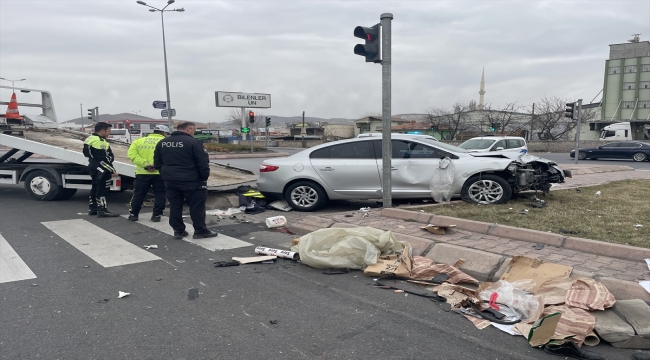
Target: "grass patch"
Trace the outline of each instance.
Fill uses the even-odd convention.
[[[650,248],[650,180],[625,180],[580,189],[580,194],[575,189],[554,191],[544,199],[548,202],[547,206],[541,209],[526,205],[531,202],[528,198],[524,199],[514,198],[506,204],[494,205],[477,205],[466,203],[461,203],[418,208],[414,211],[423,210],[428,213],[512,226],[614,243],[625,244],[639,247]],[[523,209],[528,209],[528,215],[519,214]],[[602,191],[600,196],[594,195],[598,191]],[[639,223],[644,227],[634,227]],[[526,194],[527,198],[533,194]],[[570,233],[563,233],[561,229]]]
[[[204,147],[209,151],[218,152],[228,153],[241,152],[250,152],[250,144],[231,144],[209,143],[204,143]],[[262,147],[254,147],[253,151],[258,152],[267,151],[267,149]]]

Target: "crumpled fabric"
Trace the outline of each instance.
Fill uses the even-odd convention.
[[[455,167],[453,162],[448,156],[439,161],[438,167],[434,169],[432,178],[430,182],[430,188],[431,194],[435,202],[439,203],[444,202],[449,202],[454,194],[454,185],[453,187],[455,172]]]
[[[299,243],[291,248],[291,251],[300,253],[301,262],[312,267],[321,269],[332,268],[365,269],[369,265],[377,263],[380,254],[389,254],[404,251],[404,246],[394,236],[390,231],[385,231],[369,227],[360,227],[358,228],[330,228],[320,229],[301,237]]]
[[[478,280],[477,280],[451,265],[445,264],[436,264],[433,260],[420,256],[413,256],[413,265],[411,279],[418,280],[430,280],[437,275],[442,274],[448,274],[449,278],[447,281],[453,284],[460,283],[467,283],[478,284]]]
[[[603,310],[612,307],[616,302],[615,298],[602,283],[596,281],[590,278],[578,278],[573,284],[569,291],[566,294],[565,305],[580,308],[586,310]]]

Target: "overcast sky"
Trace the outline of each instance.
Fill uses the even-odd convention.
[[[363,40],[352,37],[354,26],[374,26],[382,12],[393,12],[392,114],[425,112],[428,107],[449,107],[456,101],[478,100],[481,69],[485,66],[486,102],[496,106],[511,102],[529,105],[545,95],[589,101],[602,89],[604,69],[610,44],[626,42],[634,33],[642,33],[641,40],[650,39],[650,0],[624,1],[337,1],[250,1],[178,0],[170,8],[185,8],[185,12],[164,13],[172,107],[177,110],[178,118],[205,122],[224,120],[229,108],[216,108],[214,96],[215,90],[271,93],[273,108],[262,110],[267,114],[296,117],[304,110],[308,116],[355,118],[381,110],[381,65],[365,63],[363,58],[353,54],[353,46]],[[19,85],[52,92],[59,122],[80,116],[80,108],[99,107],[102,114],[142,111],[138,114],[159,119],[160,110],[152,109],[152,100],[166,100],[160,15],[131,0],[0,0],[0,77],[14,79],[27,78]],[[11,92],[1,88],[1,101],[8,101]],[[19,102],[33,101],[29,96],[18,92]],[[148,4],[161,8],[165,0],[151,0]],[[34,113],[33,109],[21,108],[21,113]]]

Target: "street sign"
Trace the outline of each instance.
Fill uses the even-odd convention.
[[[161,111],[161,117],[164,118],[168,117],[168,110],[166,109]],[[175,109],[171,109],[171,116],[174,117],[176,116],[176,111]]]
[[[215,94],[216,102],[216,107],[229,107],[252,108],[271,108],[271,95],[269,94],[252,93],[230,92],[217,91]]]
[[[166,101],[154,101],[153,104],[153,108],[158,109],[165,109],[167,104]]]

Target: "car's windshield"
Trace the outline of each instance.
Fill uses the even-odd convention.
[[[486,149],[490,147],[495,141],[496,140],[490,139],[471,139],[466,141],[459,145],[459,147],[464,149],[471,150]]]
[[[422,137],[419,137],[415,140],[420,141],[426,143],[438,148],[446,150],[450,152],[459,153],[465,153],[469,152],[465,149],[438,141],[435,140]]]

